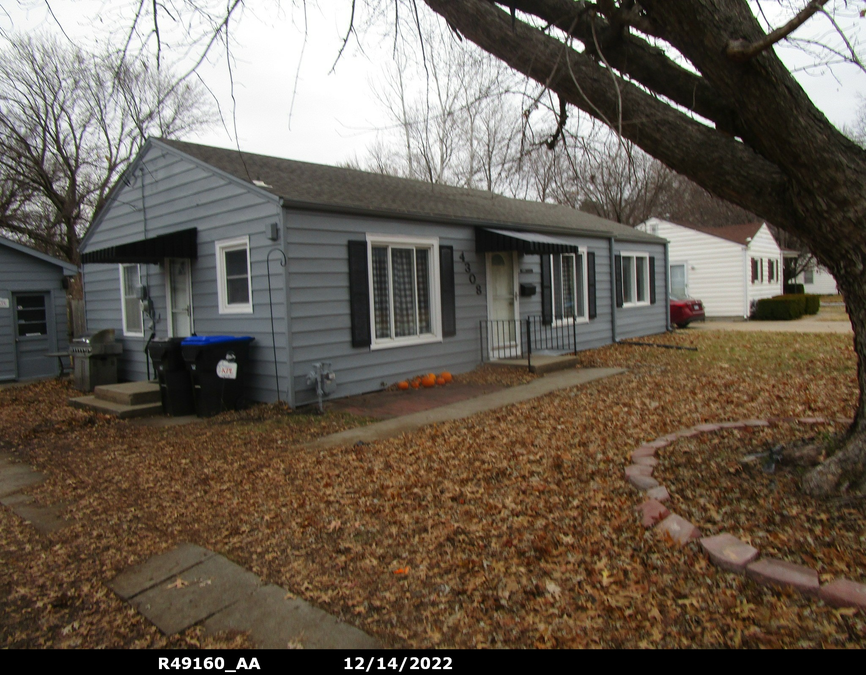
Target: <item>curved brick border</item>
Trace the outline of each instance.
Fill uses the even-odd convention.
[[[644,493],[645,501],[637,507],[643,527],[652,527],[681,546],[698,540],[712,563],[724,570],[745,575],[759,584],[794,589],[804,594],[819,598],[829,605],[836,607],[854,607],[866,611],[866,585],[841,578],[821,586],[817,571],[808,567],[769,557],[761,558],[758,550],[726,532],[712,537],[702,537],[698,528],[680,516],[670,512],[663,502],[669,499],[668,491],[652,475],[654,467],[659,463],[654,454],[678,440],[727,429],[738,429],[749,427],[774,426],[784,422],[805,424],[842,423],[850,424],[852,420],[843,418],[830,419],[819,417],[788,417],[697,425],[664,436],[639,446],[631,454],[632,464],[625,468],[625,476],[633,486]]]

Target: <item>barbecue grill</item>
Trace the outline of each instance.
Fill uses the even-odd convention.
[[[115,329],[103,329],[74,339],[70,346],[70,353],[73,359],[74,385],[79,390],[88,392],[100,385],[117,383],[117,355],[122,353],[122,344],[115,341]]]

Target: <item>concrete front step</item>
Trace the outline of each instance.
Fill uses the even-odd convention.
[[[159,404],[161,400],[158,381],[140,381],[96,386],[92,394],[98,399],[108,401],[126,406],[136,406],[155,403]]]
[[[91,410],[105,414],[113,415],[119,418],[124,419],[153,416],[162,414],[162,407],[160,402],[154,403],[147,403],[136,405],[126,405],[107,400],[103,400],[91,395],[70,399],[70,405],[77,408]]]
[[[490,365],[515,368],[529,368],[530,372],[541,374],[574,368],[578,366],[580,361],[579,357],[571,355],[561,356],[541,354],[533,354],[531,358],[531,366],[526,358],[521,358],[511,359],[509,358],[490,361]]]

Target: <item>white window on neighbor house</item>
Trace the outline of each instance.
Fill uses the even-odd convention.
[[[569,253],[550,256],[552,268],[551,272],[554,318],[558,320],[571,319],[587,319],[588,289],[586,254],[585,249],[580,249],[578,253]]]
[[[236,314],[253,313],[251,285],[249,238],[245,236],[216,242],[216,254],[219,308],[219,314]]]
[[[647,254],[622,253],[621,258],[622,270],[623,307],[645,305],[650,303],[649,283],[649,258]]]
[[[770,284],[778,279],[777,268],[778,262],[772,259],[768,259],[767,264],[767,280]]]
[[[371,319],[373,330],[372,349],[442,340],[441,323],[439,315],[439,262],[438,239],[368,235],[368,272],[372,299],[371,306]]]
[[[123,335],[128,336],[139,337],[143,336],[143,328],[144,324],[140,298],[141,278],[140,264],[121,264],[120,269],[121,297]]]
[[[812,266],[808,266],[804,271],[804,279],[803,284],[814,284],[814,269]]]

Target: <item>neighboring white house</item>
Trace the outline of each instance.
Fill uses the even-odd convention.
[[[805,293],[821,295],[838,295],[838,289],[836,281],[829,270],[819,264],[813,259],[806,267],[805,269],[791,279],[791,283],[803,284]],[[786,262],[789,260],[796,260],[801,254],[796,251],[784,250],[783,255]]]
[[[651,218],[636,228],[669,240],[670,288],[672,297],[692,297],[703,301],[707,317],[749,317],[753,301],[783,293],[782,267],[782,252],[765,222],[712,228],[677,224],[657,218]]]

